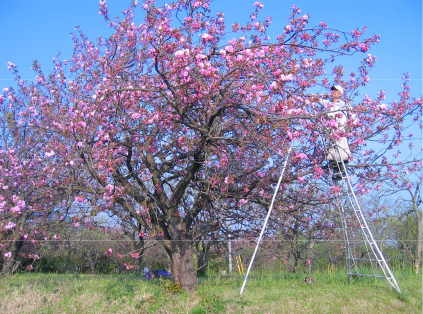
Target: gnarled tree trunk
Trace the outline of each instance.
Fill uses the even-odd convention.
[[[172,261],[172,271],[174,278],[174,283],[180,285],[183,290],[189,292],[197,289],[197,278],[194,270],[192,240],[191,236],[187,233],[185,225],[181,219],[175,219],[171,225],[170,231],[172,236],[172,240],[169,245],[167,245],[166,249]]]
[[[182,241],[174,245],[174,250],[171,255],[172,263],[172,269],[174,277],[174,283],[181,285],[182,289],[188,292],[197,289],[197,280],[193,265],[193,258],[192,247],[190,242]]]
[[[16,270],[15,265],[19,251],[23,244],[23,240],[22,242],[21,239],[16,239],[11,242],[10,248],[9,246],[9,251],[12,255],[9,257],[5,257],[2,269],[2,276],[6,277],[8,276],[12,276],[15,270]]]
[[[30,216],[26,213],[19,217],[18,221],[12,235],[12,240],[8,249],[11,255],[10,257],[5,257],[4,262],[2,269],[2,276],[9,276],[13,275],[19,265],[20,264],[16,264],[16,259],[17,261],[18,254],[24,243],[23,239],[20,234],[20,230],[24,228],[26,222],[29,217]]]

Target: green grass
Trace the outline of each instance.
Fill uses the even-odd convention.
[[[211,275],[201,280],[197,291],[189,295],[185,292],[177,293],[168,293],[170,284],[159,281],[146,281],[142,277],[126,275],[91,275],[23,274],[0,280],[0,313],[7,313],[170,313],[187,313],[191,314],[214,313],[376,313],[422,313],[422,279],[406,271],[394,272],[403,293],[398,294],[379,279],[369,278],[362,278],[349,283],[344,271],[315,272],[310,276],[314,278],[311,284],[303,280],[310,275],[302,274],[261,272],[257,271],[251,274],[242,297],[239,293],[243,280],[242,276],[229,276]]]

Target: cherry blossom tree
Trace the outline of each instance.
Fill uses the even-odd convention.
[[[48,135],[41,129],[32,127],[30,120],[37,121],[38,111],[32,106],[25,107],[31,96],[31,91],[24,86],[16,73],[20,90],[19,96],[11,89],[5,89],[4,91],[8,98],[8,103],[4,102],[4,95],[0,96],[1,101],[0,128],[0,232],[0,250],[4,259],[1,273],[6,276],[12,274],[20,265],[18,260],[22,257],[29,258],[33,261],[39,259],[39,254],[30,254],[24,257],[19,253],[24,244],[28,244],[34,247],[40,246],[45,240],[58,238],[57,234],[50,234],[51,224],[61,220],[68,211],[67,200],[72,194],[66,187],[67,174],[65,175],[66,169],[62,169],[59,160],[53,157],[54,153],[45,149],[45,143],[49,140]],[[14,65],[10,64],[11,70],[15,71]],[[27,268],[32,270],[32,263]]]
[[[211,14],[209,0],[181,0],[159,7],[151,0],[146,0],[141,4],[142,21],[134,15],[139,2],[135,0],[120,19],[111,20],[106,1],[100,1],[100,11],[113,33],[109,38],[100,38],[95,42],[87,38],[79,28],[74,36],[74,53],[69,61],[55,58],[53,71],[47,75],[36,63],[37,81],[29,86],[9,93],[0,100],[5,104],[14,103],[16,95],[26,94],[24,113],[36,109],[40,116],[31,123],[45,132],[49,140],[43,148],[48,154],[43,162],[49,164],[53,155],[68,169],[73,191],[80,193],[79,197],[96,208],[96,212],[107,212],[121,219],[133,219],[149,233],[145,235],[160,240],[171,259],[175,282],[188,291],[196,288],[197,284],[192,256],[192,240],[220,227],[222,214],[241,209],[254,217],[255,210],[265,207],[270,199],[289,146],[294,143],[292,158],[284,182],[284,195],[279,198],[278,206],[286,206],[312,195],[324,202],[325,193],[318,188],[326,176],[321,167],[325,154],[323,143],[330,137],[349,136],[352,150],[360,151],[367,140],[382,136],[386,147],[397,145],[401,140],[401,125],[408,117],[419,119],[422,99],[412,99],[405,79],[399,101],[385,105],[383,91],[374,100],[367,96],[361,101],[354,99],[356,119],[348,120],[349,132],[337,128],[336,121],[325,116],[331,107],[324,108],[316,103],[318,97],[312,95],[317,88],[330,86],[334,83],[342,85],[350,97],[358,98],[359,87],[368,83],[368,72],[375,62],[375,58],[367,53],[354,74],[345,74],[339,58],[358,53],[365,53],[379,40],[377,35],[365,37],[365,29],[344,32],[331,29],[324,23],[314,27],[309,27],[309,17],[294,6],[287,24],[276,39],[270,40],[267,33],[272,18],[259,19],[262,3],[255,1],[250,20],[245,24],[226,25],[224,13]],[[366,192],[372,183],[366,180],[367,167],[357,167],[353,171],[362,178],[355,183],[359,191]],[[368,151],[354,160],[358,164],[367,165],[375,159],[376,152]],[[323,74],[333,72],[335,79],[330,82]],[[197,222],[208,222],[198,228]]]

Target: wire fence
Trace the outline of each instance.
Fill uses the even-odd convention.
[[[180,240],[152,239],[145,239],[141,240],[133,239],[96,239],[63,239],[60,238],[56,239],[48,239],[32,240],[37,242],[136,242],[191,242],[206,241],[218,243],[241,242],[257,242],[257,239],[242,239],[220,240]],[[315,239],[309,240],[303,239],[293,240],[275,239],[267,240],[265,239],[260,242],[277,243],[290,243],[294,242],[301,243],[307,243],[311,241],[315,243],[346,242],[342,239],[335,239],[325,240]],[[411,239],[384,239],[375,241],[379,242],[389,243],[402,242],[423,242],[423,240]],[[0,242],[10,242],[21,241],[30,242],[31,240],[20,240],[4,239],[0,239]]]

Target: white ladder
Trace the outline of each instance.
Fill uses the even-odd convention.
[[[349,280],[353,277],[357,277],[362,276],[379,278],[383,280],[390,286],[400,293],[401,291],[392,272],[391,271],[370,229],[364,216],[352,186],[346,165],[343,161],[337,163],[337,167],[342,176],[338,180],[334,180],[335,184],[343,190],[337,200],[339,207],[343,232],[346,245],[347,257],[347,272]],[[371,266],[372,273],[368,273],[368,266]]]

